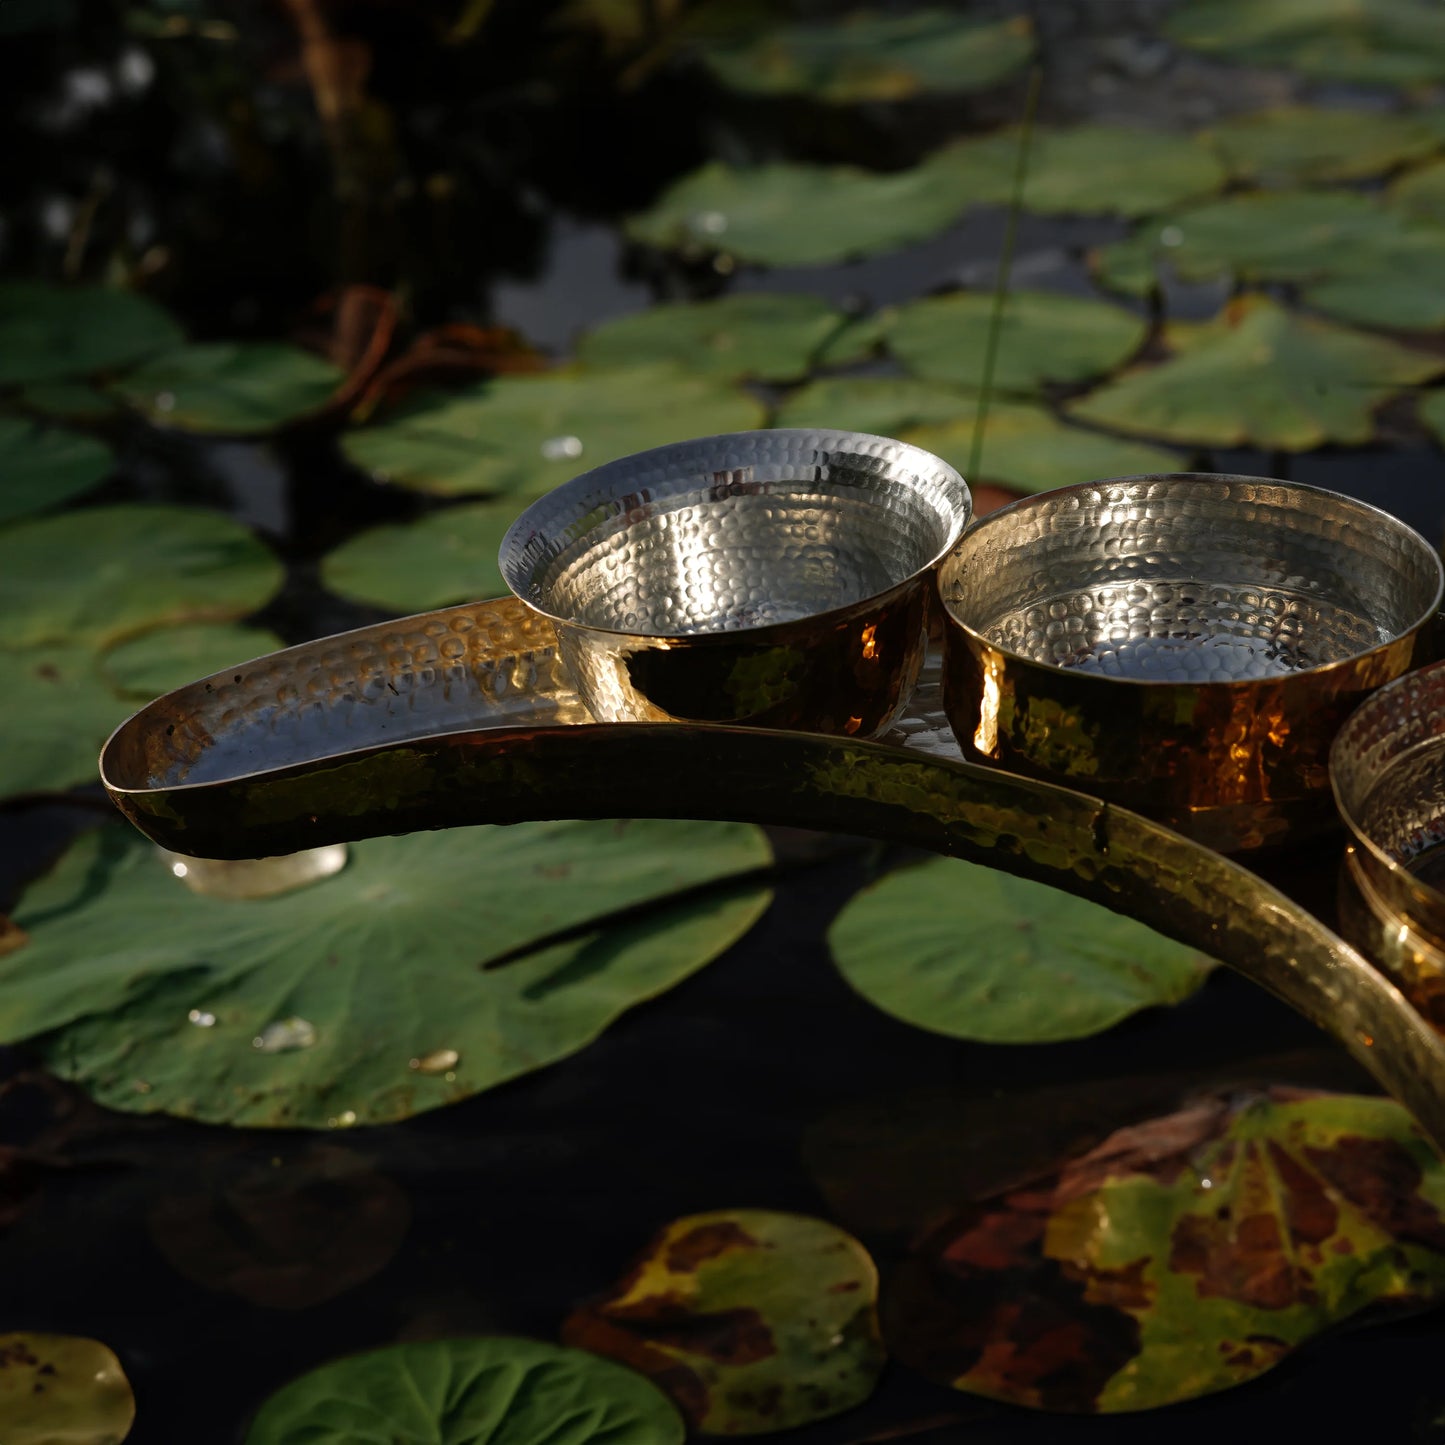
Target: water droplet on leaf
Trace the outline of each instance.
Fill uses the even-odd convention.
[[[154,406],[157,411],[167,413],[173,410],[175,405],[175,398],[173,393],[166,391],[157,394],[154,399]]]
[[[727,230],[728,220],[725,214],[719,211],[714,210],[700,213],[696,219],[697,228],[703,233],[711,235],[718,235]]]
[[[318,1036],[315,1026],[303,1018],[294,1016],[268,1024],[253,1040],[253,1047],[264,1053],[277,1053],[307,1048],[315,1044]]]
[[[583,444],[580,438],[572,435],[561,435],[544,440],[541,445],[542,456],[548,460],[560,460],[578,458],[583,453]]]
[[[354,1110],[346,1110],[338,1115],[328,1118],[328,1126],[332,1128],[347,1128],[356,1124],[357,1116]]]
[[[1175,225],[1164,226],[1159,235],[1160,244],[1165,247],[1174,248],[1184,244],[1184,233],[1182,229]]]
[[[214,1013],[197,1008],[192,1008],[188,1014],[188,1019],[191,1024],[204,1028],[213,1027],[217,1021]]]
[[[408,1065],[411,1070],[427,1074],[441,1074],[455,1068],[459,1061],[460,1055],[456,1049],[440,1048],[410,1060]]]

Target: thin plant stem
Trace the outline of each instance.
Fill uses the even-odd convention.
[[[989,321],[979,399],[976,410],[967,476],[970,480],[977,476],[982,459],[984,435],[992,386],[1004,307],[1006,303],[1024,186],[1026,181],[1030,148],[1042,81],[1042,66],[1035,64],[1031,72],[1016,160],[1001,256],[996,276],[994,302]]]

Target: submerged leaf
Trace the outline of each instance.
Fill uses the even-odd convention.
[[[0,1333],[0,1414],[4,1445],[119,1445],[130,1433],[135,1414],[135,1402],[130,1385],[115,1354],[101,1342],[83,1337],[31,1332]]]
[[[598,373],[568,370],[539,375],[506,376],[458,393],[418,395],[373,425],[342,434],[342,449],[352,462],[383,481],[438,495],[490,491],[524,495],[541,493],[588,469],[628,454],[694,436],[750,429],[763,423],[763,407],[750,396],[714,378],[680,374],[673,367],[657,366]]]
[[[959,216],[972,199],[949,174],[946,164],[924,164],[907,171],[880,175],[849,166],[826,167],[782,162],[740,169],[715,160],[675,182],[647,212],[628,217],[625,228],[632,239],[663,249],[697,253],[725,252],[742,261],[777,267],[825,265],[892,249],[937,235]]]
[[[19,417],[0,415],[0,522],[47,510],[90,489],[111,471],[115,458],[109,447],[95,439],[59,429],[43,427]]]
[[[1159,364],[1134,368],[1094,393],[1068,405],[1069,414],[1121,431],[1203,446],[1254,445],[1304,451],[1328,441],[1363,444],[1373,435],[1373,409],[1400,387],[1425,380],[1445,370],[1445,361],[1387,340],[1287,312],[1263,296],[1242,297],[1209,323],[1180,323],[1166,328],[1165,339],[1173,357]]]
[[[1001,392],[1034,393],[1049,383],[1077,383],[1108,371],[1126,360],[1143,341],[1149,327],[1143,317],[1105,302],[1054,293],[1019,291],[1007,295],[999,322],[993,386]],[[888,334],[889,346],[910,372],[925,379],[981,389],[996,303],[993,294],[960,292],[921,300],[900,308]]]
[[[331,363],[291,345],[267,342],[194,344],[168,351],[112,384],[111,391],[159,426],[193,432],[242,435],[267,433],[322,407],[345,380],[345,372]]]
[[[876,1319],[877,1272],[863,1246],[832,1224],[805,1216],[744,1208],[693,1215],[670,1222],[649,1244],[626,1275],[606,1295],[576,1311],[562,1327],[565,1341],[618,1359],[649,1376],[671,1395],[694,1428],[710,1434],[758,1434],[791,1428],[847,1410],[870,1396],[885,1362]]]
[[[1131,919],[1049,887],[955,859],[937,858],[890,874],[849,901],[830,928],[829,941],[837,967],[849,984],[879,1009],[909,1024],[947,1035],[995,1043],[1036,1043],[1091,1036],[1146,1006],[1178,1002],[1198,990],[1212,965],[1197,954]],[[968,927],[960,931],[951,906],[966,898]]]
[[[56,381],[85,376],[122,367],[180,343],[183,335],[175,322],[155,304],[132,292],[95,286],[63,287],[32,281],[0,283],[0,386]]]
[[[868,339],[851,353],[828,344],[857,331],[846,317],[821,298],[807,295],[743,292],[703,302],[665,304],[603,324],[580,340],[577,350],[579,362],[595,370],[668,362],[692,372],[728,379],[793,380],[805,374],[826,348],[832,364],[844,364],[865,352]]]
[[[407,614],[465,601],[504,596],[508,590],[496,561],[502,537],[518,513],[518,503],[507,500],[450,506],[413,522],[371,528],[349,539],[322,559],[320,571],[325,586],[342,596]]]
[[[836,21],[784,25],[739,39],[717,39],[697,48],[700,58],[725,86],[748,93],[802,95],[812,100],[841,104],[904,99],[924,92],[959,93],[985,89],[1014,75],[1028,60],[1033,50],[1032,28],[1026,17],[981,22],[941,8],[900,14],[860,11]]]
[[[1157,1407],[1230,1387],[1265,1372],[1310,1336],[1380,1300],[1421,1304],[1445,1292],[1445,1167],[1401,1107],[1387,1099],[1271,1091],[1265,1095],[1209,1097],[1182,1112],[1123,1129],[1047,1178],[964,1210],[930,1231],[897,1276],[885,1302],[885,1336],[900,1360],[935,1380],[1010,1403],[1054,1410],[1115,1412]]]
[[[631,1445],[681,1445],[686,1431],[675,1409],[656,1388],[631,1371],[589,1354],[521,1338],[495,1337],[405,1343],[338,1360],[303,1375],[270,1397],[257,1413],[244,1445],[397,1445],[401,1441],[443,1445]]]
[[[769,847],[758,830],[743,825],[664,822],[529,824],[375,840],[353,845],[345,870],[308,888],[253,901],[204,896],[188,891],[129,828],[108,829],[79,840],[54,873],[32,886],[14,915],[31,942],[0,960],[0,1039],[36,1037],[53,1071],[78,1082],[109,1107],[251,1126],[340,1127],[398,1119],[456,1101],[565,1057],[589,1043],[626,1009],[673,986],[727,948],[751,926],[768,902],[767,889],[728,881],[768,863]],[[284,1050],[267,1047],[268,1029],[294,1017],[308,1025]],[[435,1075],[409,1066],[443,1048],[459,1053],[456,1068]],[[705,884],[718,887],[675,903],[671,895]]]
[[[81,510],[17,523],[0,531],[0,615],[7,619],[0,650],[52,644],[65,648],[100,645],[166,623],[232,619],[256,609],[274,593],[284,577],[280,562],[246,527],[225,516],[197,509],[131,504]]]

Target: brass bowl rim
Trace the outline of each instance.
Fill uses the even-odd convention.
[[[1127,689],[1138,688],[1160,689],[1183,688],[1212,691],[1217,695],[1285,684],[1294,679],[1315,679],[1352,666],[1416,633],[1439,613],[1445,596],[1445,560],[1417,529],[1380,507],[1328,489],[1282,479],[1240,474],[1193,472],[1172,472],[1107,478],[1075,484],[1025,496],[974,521],[939,565],[939,597],[948,631],[956,629],[987,650],[1021,664],[1087,680],[1091,684]],[[955,553],[994,523],[1058,497],[1119,485],[1173,481],[1202,481],[1255,483],[1295,491],[1346,504],[1412,538],[1433,564],[1436,581],[1430,602],[1414,621],[1384,641],[1334,661],[1266,677],[1237,679],[1199,679],[1122,677],[1100,672],[1083,672],[1016,651],[985,636],[957,614],[943,591],[944,573]]]
[[[762,428],[690,438],[631,454],[597,466],[532,499],[505,532],[497,557],[503,580],[516,598],[558,626],[594,635],[663,642],[676,646],[725,646],[746,639],[764,641],[843,622],[888,601],[934,571],[960,541],[974,517],[970,487],[960,472],[935,454],[912,444],[878,434],[831,428]],[[921,458],[928,470],[950,484],[956,503],[944,542],[926,562],[879,590],[846,603],[785,620],[725,630],[666,632],[609,627],[578,620],[575,616],[554,609],[524,592],[508,564],[508,554],[520,551],[517,541],[537,507],[596,487],[610,472],[625,475],[641,460],[676,451],[703,450],[717,444],[764,438],[806,438],[816,441],[821,449],[838,450],[860,443],[876,443],[901,456]]]

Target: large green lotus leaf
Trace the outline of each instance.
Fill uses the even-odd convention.
[[[96,422],[113,416],[118,409],[114,398],[88,381],[63,380],[30,384],[21,389],[18,399],[25,408],[44,416],[67,421]]]
[[[541,375],[504,376],[459,393],[418,395],[376,424],[342,434],[342,448],[351,461],[381,480],[441,496],[487,491],[526,495],[541,493],[586,470],[625,455],[689,437],[752,429],[762,424],[765,410],[755,399],[715,378],[685,374],[672,367],[657,366],[602,372],[567,370]]]
[[[578,343],[577,359],[587,367],[598,370],[666,362],[697,373],[737,380],[792,381],[806,374],[826,350],[831,364],[843,364],[864,354],[873,338],[818,296],[745,292],[703,302],[666,304],[603,324]],[[849,350],[837,346],[844,336],[862,339]]]
[[[1023,209],[1044,214],[1109,214],[1137,217],[1202,198],[1222,189],[1228,176],[1220,160],[1194,137],[1170,132],[1109,125],[1087,125],[1068,128],[1035,128],[1030,141],[1022,200]],[[962,141],[940,152],[929,163],[935,173],[946,176],[972,204],[1008,205],[1013,195],[1021,140],[1019,128],[1009,128],[981,138]]]
[[[988,407],[979,467],[971,467],[975,424],[972,407],[951,422],[906,428],[899,437],[939,456],[963,472],[971,484],[991,482],[1016,491],[1038,492],[1091,479],[1178,470],[1178,456],[1159,448],[1104,435],[1062,422],[1043,406],[993,400]]]
[[[59,429],[43,427],[20,417],[0,415],[0,523],[49,509],[90,489],[110,472],[114,463],[114,454],[104,443],[89,437]]]
[[[1192,0],[1172,11],[1165,24],[1164,33],[1177,43],[1224,58],[1260,65],[1284,67],[1318,79],[1414,87],[1445,78],[1445,12],[1432,0]]]
[[[192,432],[237,435],[268,433],[322,407],[346,378],[344,372],[332,363],[291,345],[267,342],[193,344],[168,351],[111,384],[111,391],[160,426]]]
[[[694,1428],[711,1435],[756,1434],[788,1429],[849,1409],[871,1395],[885,1362],[876,1317],[877,1271],[864,1247],[835,1225],[806,1216],[755,1209],[729,1209],[675,1219],[655,1236],[622,1279],[607,1294],[577,1310],[563,1325],[562,1339],[633,1366],[667,1390]]]
[[[912,1025],[951,1036],[997,1043],[1036,1043],[1091,1036],[1146,1006],[1178,1002],[1199,988],[1211,966],[1207,960],[1132,920],[1049,887],[955,859],[937,858],[890,874],[849,901],[831,926],[828,939],[838,968],[850,985],[881,1010]]]
[[[0,752],[0,796],[35,790],[57,790],[97,780],[97,757],[108,735],[144,702],[213,671],[283,645],[273,634],[257,629],[218,625],[202,627],[161,628],[100,657],[87,647],[36,646],[6,653],[8,670],[5,747]]]
[[[0,1334],[0,1421],[5,1445],[119,1445],[129,1435],[136,1411],[131,1387],[115,1354],[101,1342],[84,1337],[21,1331]]]
[[[1267,111],[1250,113],[1223,120],[1209,130],[1206,135],[1224,157],[1235,177],[1268,187],[1283,188],[1293,185],[1358,179],[1378,174],[1433,152],[1439,145],[1439,135],[1415,117],[1399,113],[1336,110],[1307,106],[1289,106]]]
[[[1445,1167],[1400,1106],[1377,1097],[1313,1096],[1279,1088],[1262,1095],[1206,1096],[1179,1113],[1122,1129],[1051,1176],[963,1210],[931,1230],[896,1276],[885,1300],[885,1336],[897,1358],[938,1382],[1012,1403],[1059,1411],[1127,1411],[1157,1407],[1230,1387],[1265,1372],[1306,1339],[1378,1301],[1418,1305],[1445,1292]]]
[[[1216,319],[1202,323],[1180,323],[1166,328],[1165,340],[1173,356],[1162,363],[1134,368],[1097,391],[1068,405],[1070,414],[1117,430],[1202,446],[1251,445],[1304,451],[1328,442],[1360,444],[1373,437],[1373,409],[1401,387],[1419,383],[1445,370],[1445,359],[1315,319],[1293,315],[1261,295],[1233,301]]]
[[[338,1360],[299,1377],[265,1401],[245,1438],[245,1445],[491,1445],[681,1445],[686,1431],[676,1409],[654,1386],[631,1371],[589,1354],[521,1338],[491,1337],[405,1343]]]
[[[505,500],[452,506],[409,523],[375,527],[358,534],[327,555],[321,562],[321,577],[327,588],[340,595],[407,614],[460,602],[507,595],[497,559],[502,537],[518,513],[517,503]]]
[[[1205,281],[1230,272],[1252,281],[1302,281],[1328,275],[1361,249],[1399,235],[1403,222],[1369,197],[1346,191],[1265,193],[1234,196],[1149,223],[1134,235],[1096,251],[1091,258],[1103,283],[1132,296],[1146,294],[1155,284],[1158,267],[1165,266],[1185,281]]]
[[[1148,330],[1147,320],[1110,303],[1054,293],[1017,291],[1007,295],[1000,322],[992,384],[998,391],[1031,394],[1051,383],[1077,383],[1113,369],[1137,350]],[[996,301],[992,294],[961,292],[917,301],[901,308],[889,332],[889,347],[910,372],[925,379],[975,388],[983,386],[986,351]]]
[[[1412,330],[1445,327],[1445,226],[1416,222],[1394,236],[1342,257],[1333,275],[1302,287],[1301,296],[1307,303],[1342,319],[1367,325]]]
[[[1445,225],[1445,159],[1433,161],[1402,176],[1391,185],[1388,192],[1388,205],[1412,218]]]
[[[715,160],[679,180],[646,212],[628,217],[625,230],[633,239],[663,249],[691,252],[728,252],[739,260],[777,267],[825,265],[892,249],[937,235],[961,214],[972,198],[955,183],[943,163],[926,163],[905,172],[878,174],[847,166],[817,166],[781,162],[740,169]]]
[[[804,95],[817,102],[844,103],[897,100],[928,92],[960,93],[984,89],[1007,79],[1026,63],[1033,51],[1033,32],[1026,17],[980,22],[944,8],[901,13],[859,11],[838,21],[784,25],[739,39],[714,41],[698,48],[700,57],[725,86],[748,93]]]
[[[960,417],[972,417],[978,397],[943,385],[906,378],[831,377],[811,382],[792,393],[780,406],[774,422],[779,427],[832,429],[841,428],[894,437],[910,427],[948,422]]]
[[[156,305],[135,293],[103,287],[60,287],[37,281],[0,283],[0,386],[64,380],[123,367],[182,342],[182,333],[174,321]]]
[[[1445,389],[1433,391],[1421,398],[1418,407],[1418,414],[1421,420],[1441,441],[1445,443]]]
[[[5,620],[0,649],[26,648],[48,643],[68,647],[103,644],[163,623],[227,620],[258,609],[279,588],[284,574],[280,562],[247,528],[225,516],[203,510],[135,504],[88,509],[22,521],[0,531],[0,614]]]
[[[128,830],[107,829],[78,842],[55,872],[28,891],[14,917],[31,941],[0,959],[0,1038],[37,1037],[51,1068],[111,1107],[249,1126],[319,1127],[391,1121],[461,1099],[565,1057],[589,1043],[626,1009],[671,987],[731,945],[758,917],[770,897],[762,886],[720,885],[769,861],[769,849],[758,830],[741,825],[665,822],[532,824],[356,843],[344,871],[309,887],[255,901],[197,895],[173,878],[149,845]],[[674,893],[719,883],[705,895],[674,903]]]

